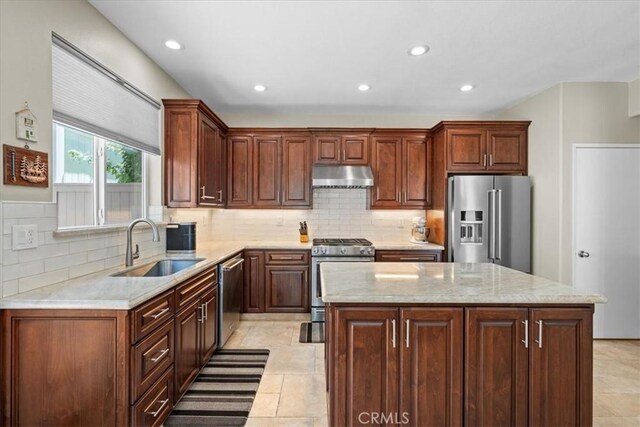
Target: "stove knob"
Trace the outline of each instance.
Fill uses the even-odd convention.
[[[361,253],[359,254],[365,255],[366,251],[366,250],[365,248],[361,248],[359,252]]]
[[[326,248],[321,248],[322,254],[326,254],[327,252],[327,248],[325,247]]]
[[[312,254],[316,255],[318,252],[318,248],[312,248]]]
[[[368,247],[368,253],[369,255],[373,255],[374,251],[374,249],[370,247],[369,249]]]
[[[347,250],[346,248],[341,248],[340,250],[340,254],[344,254],[342,255],[346,254]]]

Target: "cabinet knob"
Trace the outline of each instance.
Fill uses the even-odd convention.
[[[582,250],[581,249],[578,253],[578,257],[583,258],[588,258],[590,255],[590,253]]]

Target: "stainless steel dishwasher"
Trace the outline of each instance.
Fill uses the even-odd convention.
[[[218,315],[218,338],[219,348],[222,348],[230,336],[238,328],[242,306],[243,278],[243,265],[244,259],[239,255],[219,265],[219,292]]]

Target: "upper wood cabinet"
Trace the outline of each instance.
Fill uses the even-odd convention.
[[[446,127],[445,133],[447,164],[447,171],[454,172],[503,172],[526,173],[527,167],[527,126],[510,125],[500,126],[488,124],[467,126],[460,124],[453,126]]]
[[[224,153],[226,126],[201,100],[163,100],[164,108],[164,130],[165,202],[168,207],[194,207],[201,206],[222,207],[225,203],[225,190],[226,170]]]
[[[430,155],[431,145],[430,138],[424,133],[387,135],[374,133],[372,137],[372,168],[374,175],[374,185],[372,189],[371,208],[406,208],[417,209],[430,207]]]
[[[256,134],[251,133],[241,134],[231,133],[228,138],[228,163],[229,167],[228,186],[229,198],[227,207],[288,208],[311,208],[311,139],[309,134],[300,133]]]
[[[336,165],[340,164],[345,165],[369,165],[369,134],[349,134],[327,133],[314,133],[314,164]]]

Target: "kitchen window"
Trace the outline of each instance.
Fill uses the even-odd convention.
[[[136,218],[146,216],[146,154],[140,150],[61,123],[54,122],[54,188],[58,209],[58,229],[110,225],[125,224]]]
[[[147,156],[160,154],[160,104],[152,98],[55,33],[52,34],[53,141],[53,163],[54,191],[58,209],[58,229],[109,226],[126,224],[137,217],[147,217]]]

